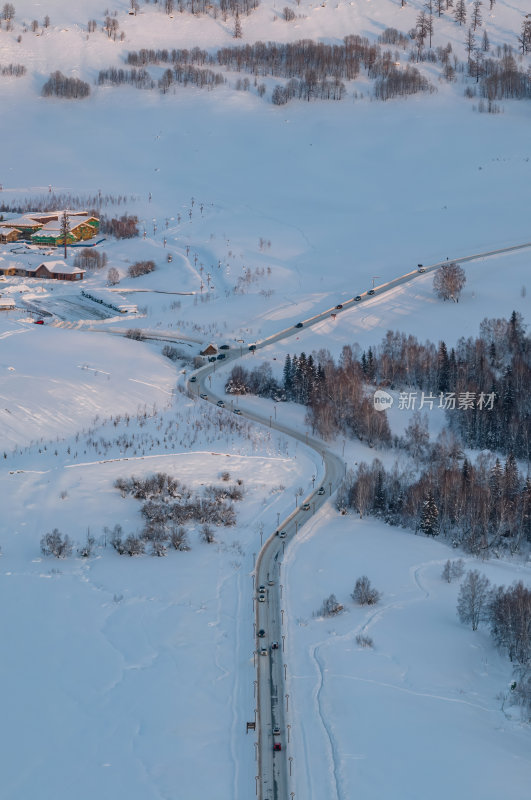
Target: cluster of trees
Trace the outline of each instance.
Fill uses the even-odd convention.
[[[143,261],[138,261],[129,266],[127,273],[129,277],[135,278],[153,272],[156,268],[154,261],[150,260],[141,260]]]
[[[71,99],[87,98],[90,94],[90,85],[78,78],[74,78],[63,75],[60,71],[53,72],[44,85],[41,93],[45,97],[53,96]]]
[[[455,348],[448,349],[443,340],[437,348],[432,342],[421,343],[412,335],[388,331],[380,346],[360,352],[358,346],[345,346],[337,364],[326,349],[314,355],[286,356],[281,384],[273,377],[268,364],[250,371],[238,366],[233,369],[226,384],[226,391],[235,394],[253,393],[280,401],[293,401],[308,406],[307,422],[325,438],[341,433],[356,436],[372,444],[391,444],[392,440],[385,412],[375,410],[368,393],[369,386],[377,385],[393,389],[415,388],[413,404],[424,402],[428,408],[437,407],[446,408],[449,427],[469,447],[493,450],[527,459],[531,456],[531,398],[527,389],[531,383],[531,339],[527,337],[521,315],[515,311],[509,319],[486,319],[481,323],[479,337],[459,340]],[[410,441],[414,457],[422,455],[422,437],[428,436],[417,424]],[[486,397],[493,398],[487,409]]]
[[[172,69],[167,69],[158,82],[158,88],[165,94],[174,83],[185,85],[191,84],[200,88],[210,88],[224,84],[226,82],[224,77],[219,73],[209,69],[203,69],[187,65],[182,65],[178,64]]]
[[[113,217],[109,218],[105,215],[100,215],[100,224],[99,229],[101,233],[109,234],[119,239],[129,238],[133,238],[139,235],[138,224],[138,217],[135,215],[125,214],[117,218]]]
[[[210,13],[216,19],[220,13],[225,22],[229,14],[236,16],[242,13],[249,14],[259,6],[259,0],[217,0],[217,2],[212,2],[212,0],[163,0],[160,4],[161,9],[168,15],[173,14],[176,10],[180,13],[188,12],[197,15]],[[136,0],[132,0],[132,5],[136,6]],[[150,0],[145,0],[148,5]],[[152,0],[156,4],[158,0]]]
[[[435,92],[436,90],[424,76],[414,67],[407,65],[405,69],[401,69],[395,66],[387,74],[377,78],[374,84],[374,96],[378,99],[385,101],[395,97],[411,95],[421,92]]]
[[[114,486],[121,491],[122,497],[129,495],[144,502],[141,511],[144,521],[144,527],[139,535],[132,537],[135,552],[131,554],[130,549],[121,535],[115,537],[111,542],[118,552],[132,555],[144,551],[146,545],[150,545],[154,555],[165,555],[168,541],[177,549],[189,549],[183,524],[194,522],[202,524],[200,532],[201,538],[208,543],[214,542],[214,533],[211,526],[233,526],[237,522],[233,503],[243,498],[242,480],[230,485],[219,486],[209,485],[204,488],[201,498],[178,480],[164,473],[158,473],[144,478],[116,479]],[[177,547],[176,542],[182,546]]]
[[[198,46],[189,50],[187,49],[143,49],[128,52],[126,59],[126,63],[132,66],[145,66],[149,64],[154,64],[154,65],[170,63],[176,65],[197,65],[202,66],[209,62],[209,56],[206,50],[201,50]]]
[[[481,62],[479,71],[477,74],[479,85],[480,94],[490,101],[509,98],[518,99],[531,99],[531,70],[524,71],[518,67],[517,63],[509,48],[507,48],[508,52],[500,60],[488,59]]]
[[[84,248],[75,254],[74,261],[74,266],[84,270],[95,270],[104,268],[107,264],[108,258],[106,253],[101,253],[94,248]]]
[[[239,395],[252,394],[273,399],[277,401],[284,398],[282,388],[272,375],[271,367],[267,362],[249,371],[237,364],[232,370],[226,383],[225,388],[226,393]]]
[[[151,89],[155,87],[155,82],[146,70],[142,68],[138,69],[134,68],[130,70],[112,67],[98,72],[97,85],[130,85],[139,88],[144,88]]]
[[[521,549],[522,544],[531,542],[531,478],[526,478],[520,473],[514,456],[510,455],[503,464],[497,459],[481,455],[474,464],[462,456],[456,442],[441,436],[435,445],[429,449],[426,464],[418,477],[414,477],[406,470],[399,470],[397,466],[387,471],[377,458],[369,465],[363,462],[353,471],[349,471],[337,495],[337,507],[342,510],[353,508],[362,516],[375,515],[394,525],[401,525],[432,536],[440,535],[474,554],[487,554],[507,550],[513,553]]]
[[[303,79],[292,78],[283,86],[279,84],[275,87],[272,93],[272,103],[275,105],[284,105],[290,100],[296,98],[308,101],[313,100],[341,100],[345,92],[345,86],[341,80],[337,78],[328,81],[325,77],[318,78],[316,73],[312,71],[308,71]]]
[[[163,535],[158,535],[150,536],[131,534],[124,536],[121,525],[115,525],[110,537],[110,543],[119,555],[127,555],[132,556],[141,555],[146,552],[146,547],[149,547],[150,554],[154,556],[161,557],[166,555],[168,547],[184,552],[190,550],[187,533],[185,528],[181,526],[169,526]]]
[[[21,77],[25,75],[27,70],[25,66],[20,64],[14,64],[10,63],[10,64],[4,66],[0,66],[0,75],[4,76],[15,77]]]
[[[46,557],[53,556],[57,558],[66,558],[72,555],[73,547],[73,543],[68,534],[62,535],[58,529],[54,528],[52,532],[47,533],[41,538],[40,545],[42,555]]]
[[[50,186],[47,194],[9,202],[3,201],[0,205],[0,212],[13,212],[23,214],[33,211],[45,212],[50,211],[55,211],[59,208],[67,208],[75,210],[85,210],[92,215],[98,217],[100,207],[110,205],[124,205],[128,202],[137,199],[133,196],[105,194],[99,192],[95,195],[74,195],[70,193],[55,193]]]
[[[515,695],[531,716],[531,590],[520,581],[507,588],[503,587],[493,587],[487,577],[476,570],[471,570],[466,574],[459,592],[457,604],[457,613],[461,622],[470,626],[476,631],[482,622],[488,624],[491,636],[497,647],[506,652],[515,667],[517,680],[511,685]]]

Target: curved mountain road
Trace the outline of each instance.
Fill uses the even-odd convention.
[[[261,603],[255,595],[255,620],[256,632],[263,630],[264,636],[256,636],[256,652],[258,699],[258,777],[257,790],[258,800],[289,800],[291,795],[289,779],[286,716],[289,700],[284,691],[284,683],[287,666],[284,659],[285,625],[280,578],[281,565],[286,543],[296,536],[299,528],[337,489],[346,469],[344,461],[328,449],[322,441],[296,431],[256,412],[246,411],[241,415],[292,437],[311,447],[321,456],[325,474],[320,482],[326,493],[319,495],[317,488],[302,500],[299,507],[283,521],[279,528],[265,542],[255,563],[255,591],[260,585],[265,587],[265,600]],[[254,351],[299,333],[304,329],[345,310],[406,283],[449,262],[445,260],[422,268],[422,273],[417,269],[376,287],[342,303],[340,309],[333,307],[302,321],[301,326],[291,326],[253,344]],[[220,362],[215,361],[200,368],[188,378],[187,385],[190,391],[205,395],[207,400],[214,403],[221,399],[204,383]],[[458,264],[531,247],[531,242],[449,260]],[[223,365],[240,358],[244,355],[243,347],[236,347],[226,353]],[[282,749],[274,752],[273,743],[279,743]],[[272,734],[275,727],[280,728],[280,735]],[[303,511],[304,504],[310,504],[310,510]]]

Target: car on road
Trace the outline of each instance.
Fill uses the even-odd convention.
[[[241,415],[242,412],[241,411],[239,408],[235,408],[233,412],[233,413],[237,415]]]
[[[275,726],[273,729],[273,735],[280,735],[281,731],[279,726]]]
[[[39,320],[34,320],[34,324],[40,325],[44,325],[44,321],[41,319],[37,319]]]
[[[309,511],[310,509],[310,504],[308,503],[304,503],[301,508],[302,508],[303,511]]]
[[[172,262],[173,258],[172,254],[168,253],[167,258],[167,262],[170,263]]]
[[[273,746],[273,750],[276,751],[280,751],[282,750],[282,746],[280,742],[275,742]]]
[[[265,656],[269,655],[268,654],[268,652],[267,648],[264,647],[260,649],[260,655]]]
[[[277,532],[277,535],[282,539],[286,538],[287,534],[285,530],[281,530],[283,531]]]
[[[356,301],[360,301],[362,299],[361,296],[357,295],[359,296],[355,296],[354,299]]]
[[[260,585],[258,588],[258,592],[260,593],[264,593],[266,590],[265,586],[264,585]]]
[[[261,602],[265,602],[266,598],[265,594],[259,594],[258,597],[258,601]]]
[[[417,267],[419,273],[424,273],[426,270],[423,266],[422,264],[418,264]]]
[[[259,629],[257,635],[260,639],[261,638],[265,637],[265,630],[263,629]]]
[[[269,586],[273,586],[275,582],[274,581],[271,577],[269,580],[268,578],[268,584]]]
[[[250,350],[248,351],[254,351],[256,350],[256,346],[257,345],[253,344],[251,345],[250,345],[248,349]]]
[[[301,322],[299,322],[293,327],[297,328],[301,328],[303,327],[303,323]]]
[[[273,641],[275,642],[272,642],[271,647],[272,650],[279,649],[279,643],[277,641]]]
[[[371,296],[375,294],[375,290],[373,289],[369,289],[371,290],[368,290],[367,294]]]
[[[192,383],[196,382],[197,381],[197,377],[195,376],[191,376],[190,381]]]
[[[325,494],[325,490],[323,486],[321,486],[318,491],[317,493],[320,497],[321,496]]]
[[[205,400],[209,399],[208,398],[207,394],[203,393],[201,393],[200,396],[201,399]]]
[[[217,355],[217,360],[222,360],[226,358],[226,354],[225,353],[221,353]]]
[[[208,358],[208,362],[211,363],[215,362],[217,360],[216,356],[211,356],[209,357]]]
[[[222,344],[224,345],[220,345],[220,350],[229,350],[230,348],[230,346],[226,344]]]
[[[342,304],[338,304],[337,306],[336,304],[336,309],[339,310],[340,310],[344,307],[343,306]]]
[[[221,408],[225,407],[225,404],[223,400],[218,400],[217,402],[217,406]]]

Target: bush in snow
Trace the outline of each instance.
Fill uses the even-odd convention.
[[[343,605],[338,602],[335,594],[331,594],[329,597],[325,598],[321,607],[317,612],[317,616],[328,617],[332,616],[338,613],[343,610]]]
[[[135,262],[128,269],[128,276],[133,278],[150,273],[156,269],[154,261],[149,260]]]
[[[40,542],[41,552],[43,556],[54,556],[57,558],[64,558],[69,557],[72,553],[73,545],[68,535],[62,535],[56,527],[51,533],[47,533],[42,537]]]
[[[351,596],[353,600],[361,605],[375,605],[380,599],[381,595],[379,591],[372,587],[370,581],[367,576],[363,576],[358,578]]]

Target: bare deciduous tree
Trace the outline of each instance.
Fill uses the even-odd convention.
[[[476,631],[480,623],[486,620],[490,595],[491,586],[490,582],[485,575],[480,574],[478,570],[471,570],[466,575],[461,586],[458,597],[457,608],[457,613],[461,622],[465,624],[470,624],[473,631]]]
[[[437,270],[434,277],[433,287],[438,297],[444,300],[452,299],[457,303],[462,290],[466,282],[466,276],[464,271],[455,261],[448,264],[444,265]]]

